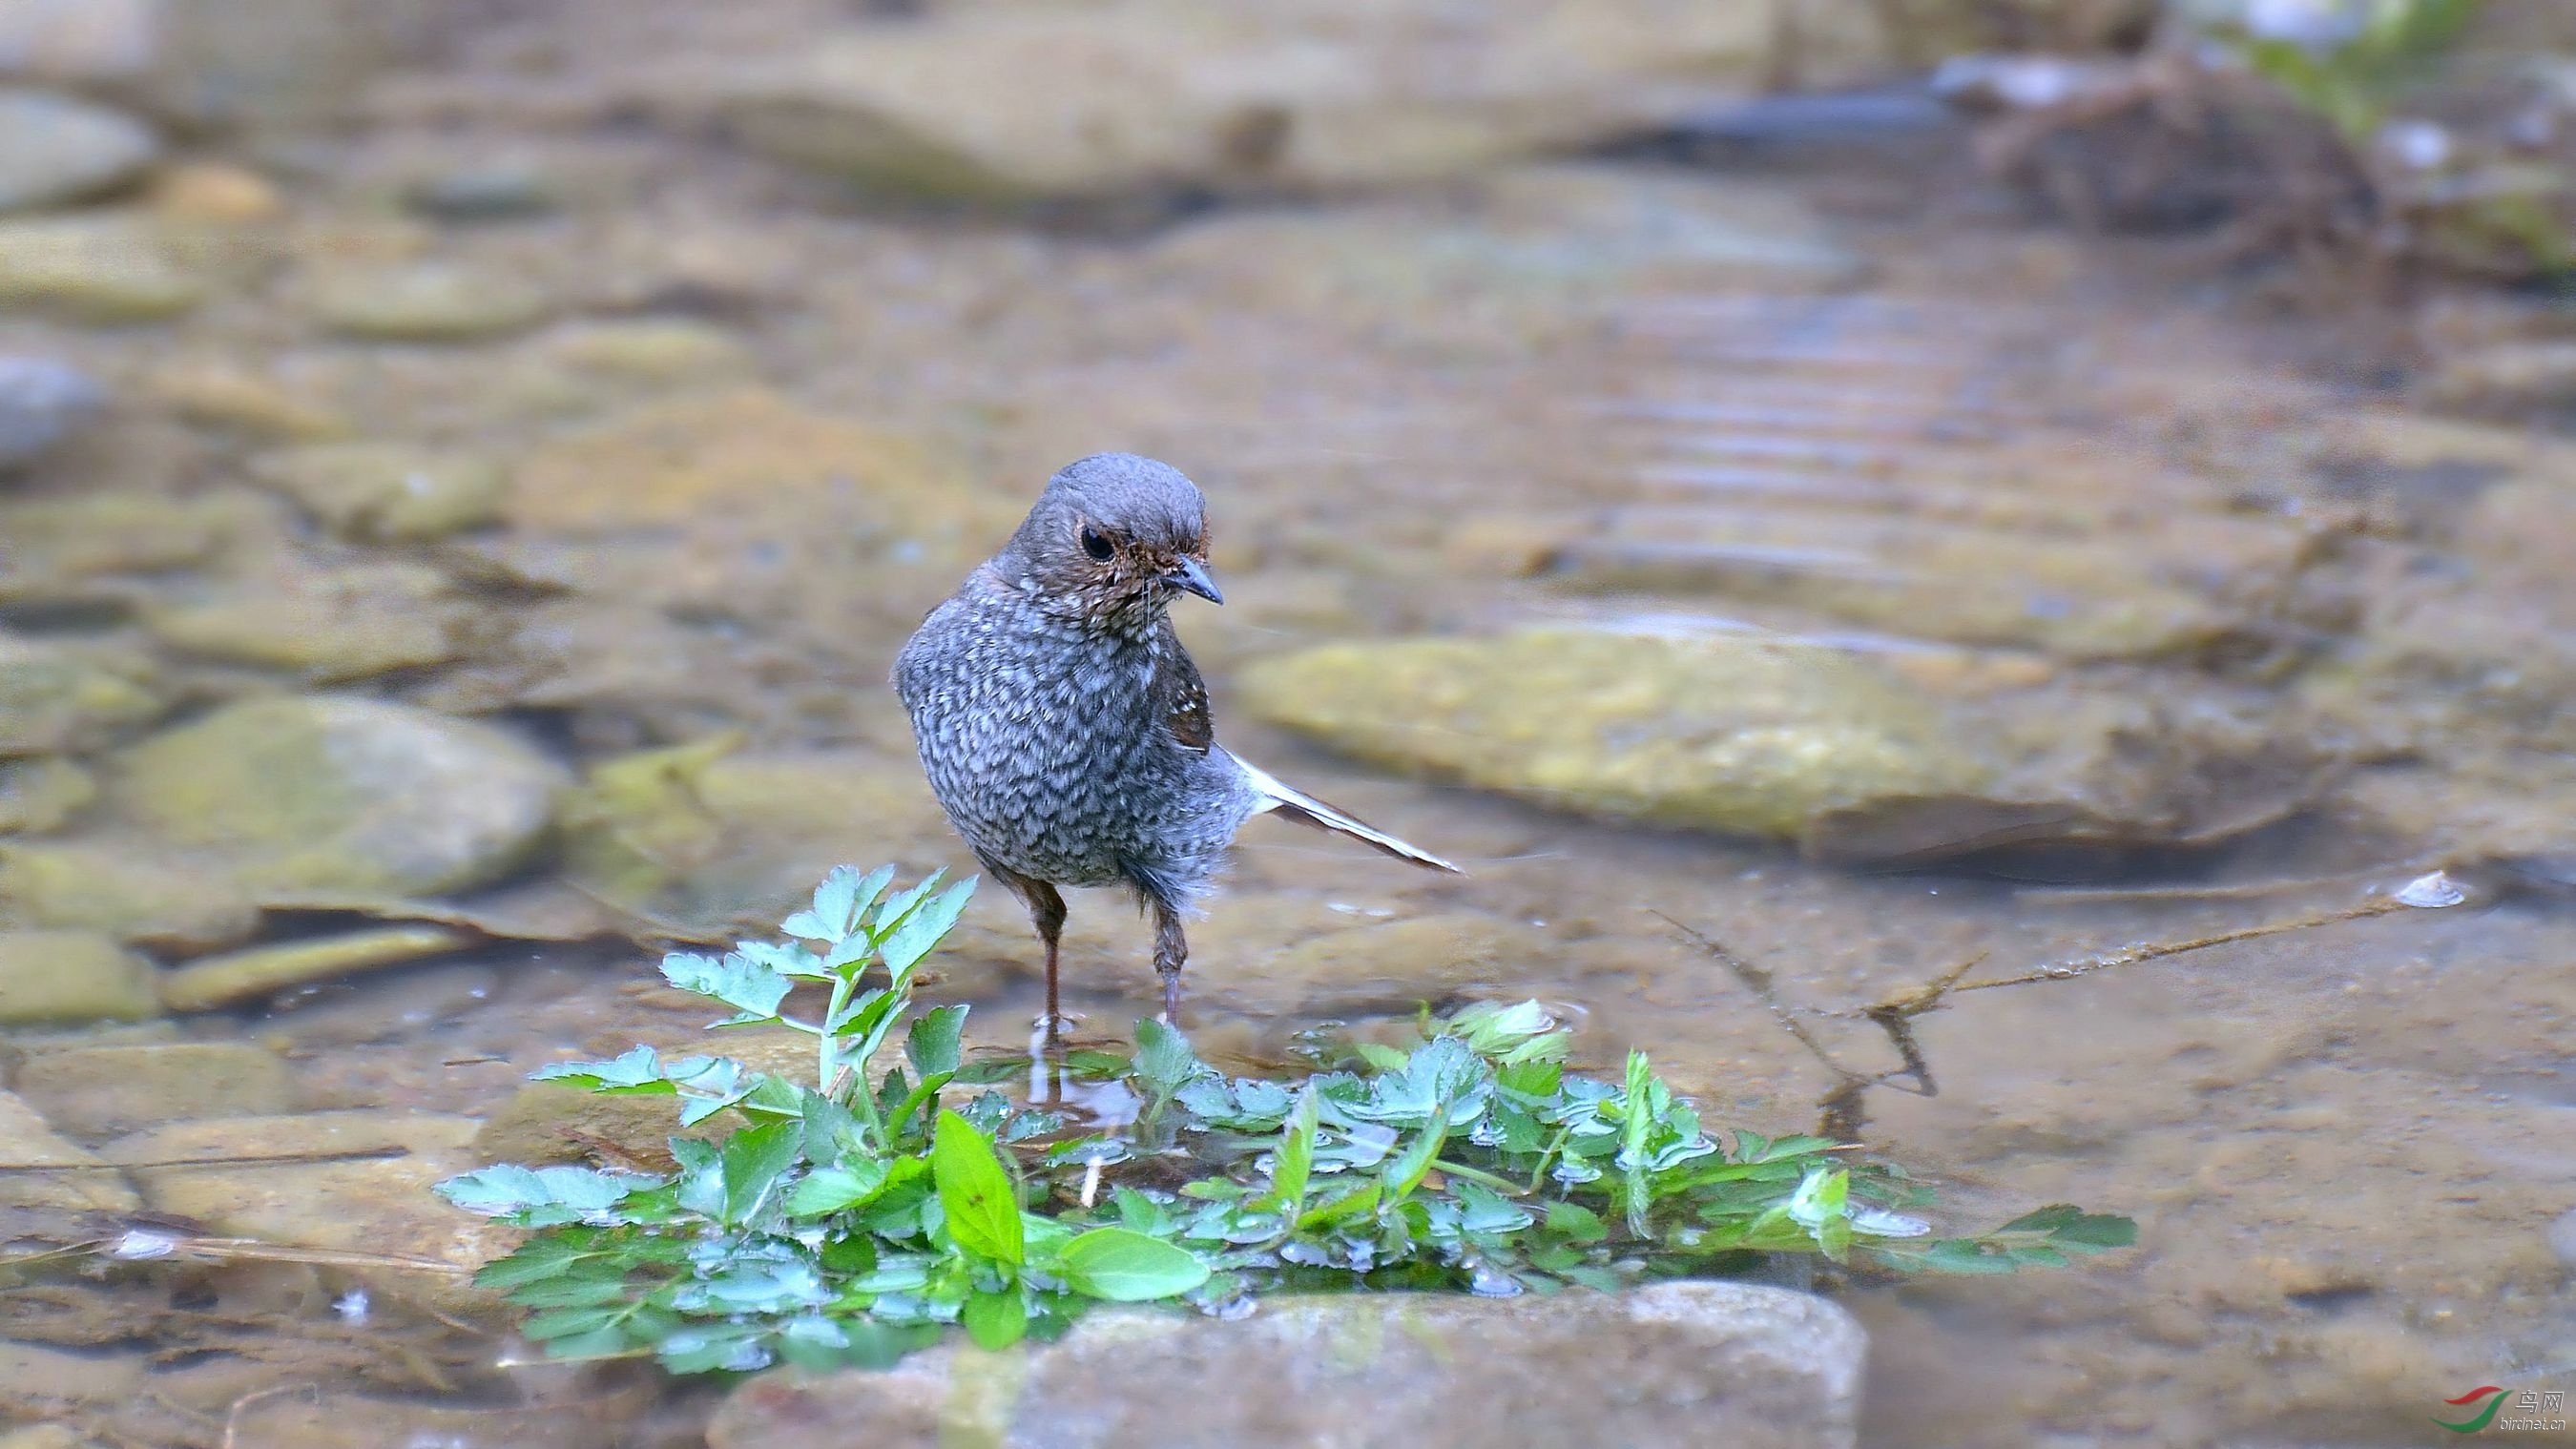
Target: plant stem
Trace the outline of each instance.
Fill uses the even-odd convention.
[[[1526,1196],[1535,1191],[1535,1187],[1525,1189],[1521,1184],[1494,1173],[1453,1162],[1444,1158],[1435,1158],[1432,1167],[1448,1176],[1477,1182],[1514,1197]]]

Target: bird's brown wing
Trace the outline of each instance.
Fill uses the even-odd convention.
[[[1166,728],[1177,743],[1192,752],[1204,754],[1212,747],[1214,733],[1207,692],[1201,674],[1166,621],[1162,627],[1152,688]]]

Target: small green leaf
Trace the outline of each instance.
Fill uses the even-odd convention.
[[[732,952],[720,959],[689,953],[674,953],[665,957],[661,969],[666,980],[678,989],[713,999],[738,1011],[735,1021],[758,1021],[774,1017],[778,1007],[794,987],[791,980],[774,969]]]
[[[866,1203],[885,1187],[888,1175],[883,1163],[860,1157],[843,1167],[823,1168],[807,1175],[789,1192],[785,1209],[793,1216],[812,1218]]]
[[[1319,1114],[1317,1091],[1311,1082],[1301,1091],[1278,1146],[1273,1151],[1271,1203],[1279,1210],[1293,1215],[1300,1210],[1312,1171]]]
[[[1134,1065],[1138,1076],[1157,1096],[1169,1097],[1198,1076],[1207,1074],[1209,1069],[1198,1058],[1185,1036],[1177,1029],[1159,1021],[1148,1020],[1137,1023],[1138,1050]]]
[[[557,1081],[597,1093],[637,1092],[667,1094],[676,1090],[673,1084],[664,1079],[656,1052],[651,1047],[640,1045],[613,1059],[602,1061],[575,1061],[547,1065],[530,1074],[531,1081]]]
[[[1016,1267],[1023,1259],[1025,1239],[1016,1187],[988,1138],[957,1112],[942,1109],[934,1127],[931,1168],[950,1237],[961,1246],[990,1259]]]
[[[1027,1333],[1028,1319],[1025,1297],[1021,1289],[1015,1284],[1000,1292],[976,1292],[966,1300],[960,1312],[960,1323],[977,1346],[988,1351],[997,1351],[1019,1341]]]
[[[1126,1228],[1102,1227],[1085,1232],[1066,1243],[1055,1264],[1055,1272],[1069,1286],[1085,1295],[1113,1302],[1135,1302],[1174,1297],[1203,1285],[1211,1275],[1208,1263],[1186,1249]]]
[[[891,971],[900,976],[929,954],[947,934],[976,888],[977,880],[970,877],[928,902],[915,907],[908,918],[879,943],[879,951]]]
[[[960,1067],[962,1030],[970,1008],[962,1004],[952,1004],[924,1013],[913,1022],[907,1038],[906,1052],[916,1074],[925,1079],[937,1075],[953,1075]]]
[[[721,1150],[722,1218],[729,1224],[740,1224],[751,1217],[780,1175],[797,1159],[801,1136],[800,1124],[790,1121],[774,1121],[739,1131],[726,1140]]]
[[[1580,1204],[1568,1200],[1550,1204],[1545,1217],[1546,1228],[1563,1235],[1572,1242],[1587,1244],[1601,1242],[1608,1236],[1608,1229],[1597,1214]]]

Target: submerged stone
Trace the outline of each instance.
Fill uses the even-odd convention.
[[[83,930],[10,930],[0,930],[0,1025],[108,1020],[139,1020],[160,1014],[156,980],[158,973],[152,963],[128,951],[107,934]]]
[[[0,757],[74,750],[97,745],[117,728],[151,720],[164,706],[158,694],[116,663],[63,646],[0,635]]]
[[[475,1141],[475,1151],[484,1161],[528,1165],[596,1162],[639,1170],[669,1171],[673,1162],[668,1143],[674,1135],[707,1138],[722,1135],[713,1124],[680,1131],[668,1097],[601,1095],[551,1082],[530,1082],[490,1113]]]
[[[730,526],[749,516],[809,529],[825,516],[873,553],[897,548],[942,553],[988,543],[1011,523],[975,493],[972,478],[957,461],[900,433],[808,410],[765,390],[743,389],[658,402],[540,447],[518,468],[508,512],[512,523],[538,532],[601,533],[670,528],[720,519]]]
[[[55,359],[29,355],[0,355],[0,473],[34,460],[90,422],[106,405],[107,391],[87,373]]]
[[[101,930],[128,944],[186,954],[218,949],[248,939],[258,927],[259,911],[239,884],[214,862],[183,859],[151,850],[139,841],[81,841],[16,844],[0,848],[0,924],[21,927]]]
[[[121,113],[63,95],[12,87],[0,87],[0,213],[37,209],[91,198],[135,180],[159,155],[159,143],[148,127]]]
[[[166,320],[195,308],[207,296],[205,286],[179,269],[163,236],[123,219],[82,217],[0,222],[0,306],[25,307],[72,322],[93,325],[135,324]]]
[[[1389,185],[1464,174],[1514,159],[1573,151],[1646,130],[1676,114],[1716,76],[1752,81],[1771,36],[1766,22],[1751,9],[1602,3],[1507,14],[1481,7],[1432,22],[1399,15],[1357,26],[1310,7],[1207,8],[1127,1],[1071,14],[1040,9],[947,11],[917,24],[854,30],[773,62],[681,79],[652,98],[665,109],[709,112],[746,147],[878,195],[997,206]]]
[[[152,394],[190,422],[262,440],[308,442],[342,438],[352,431],[352,424],[332,406],[261,373],[220,362],[188,362],[168,367],[154,374],[148,385]]]
[[[1674,1282],[1613,1294],[1582,1292],[1508,1300],[1405,1292],[1269,1299],[1235,1322],[1176,1312],[1105,1310],[1086,1315],[1060,1343],[1021,1345],[995,1356],[949,1345],[910,1356],[890,1371],[777,1372],[747,1382],[725,1401],[708,1429],[710,1449],[836,1449],[855,1443],[899,1449],[974,1441],[1010,1449],[1089,1449],[1138,1444],[1174,1449],[1341,1444],[1440,1449],[1489,1449],[1510,1445],[1726,1445],[1733,1449],[1845,1449],[1854,1443],[1866,1337],[1848,1313],[1822,1298],[1769,1287],[1723,1282]]]
[[[42,1051],[30,1056],[17,1072],[16,1089],[58,1128],[94,1138],[134,1131],[167,1122],[215,1116],[282,1113],[294,1107],[293,1083],[284,1061],[273,1052],[247,1043],[208,1041],[117,1044]]]
[[[419,1266],[356,1267],[353,1274],[382,1291],[452,1309],[489,1308],[493,1296],[470,1287],[470,1270],[508,1250],[517,1234],[453,1209],[429,1190],[434,1182],[478,1166],[470,1147],[479,1124],[467,1117],[390,1110],[214,1117],[165,1125],[117,1139],[99,1154],[111,1162],[132,1163],[131,1175],[151,1209],[197,1220],[214,1232],[280,1244],[414,1260]],[[210,1160],[207,1166],[144,1166],[140,1164]],[[261,1158],[265,1161],[223,1162],[225,1158]]]
[[[0,1161],[16,1168],[72,1168],[67,1171],[0,1171],[0,1208],[46,1208],[110,1212],[134,1212],[142,1203],[122,1172],[57,1133],[29,1102],[12,1093],[0,1090]]]
[[[1983,851],[2036,846],[2203,845],[2280,819],[2316,796],[2334,760],[2291,711],[2217,690],[2152,696],[2037,672],[1991,667],[1971,652],[1886,656],[1776,637],[1670,630],[1651,633],[1553,627],[1482,638],[1436,638],[1336,645],[1257,664],[1242,679],[1254,712],[1367,760],[1477,785],[1568,811],[1796,842],[1812,857],[1839,862],[1917,862]]]
[[[0,571],[0,599],[40,599],[78,594],[90,581],[125,574],[153,573],[207,563],[280,523],[281,508],[255,493],[229,490],[176,498],[140,492],[104,492],[37,499],[0,508],[0,538],[8,541],[11,567]]]
[[[62,757],[41,757],[0,762],[0,834],[41,834],[55,830],[95,800],[99,792],[94,776],[80,766]]]
[[[1974,790],[1989,774],[1951,744],[1939,704],[1849,655],[1822,647],[1535,628],[1493,639],[1427,639],[1332,646],[1258,664],[1242,679],[1249,706],[1263,717],[1314,735],[1359,758],[1444,775],[1568,809],[1746,835],[1793,838],[1816,814],[1877,798]]]
[[[542,321],[552,308],[548,298],[525,281],[435,262],[353,271],[327,278],[312,299],[317,319],[330,331],[358,340],[408,342],[466,342],[523,331]]]
[[[360,542],[377,543],[425,541],[496,522],[508,487],[506,474],[489,460],[469,455],[442,453],[400,444],[344,443],[293,448],[263,455],[249,465],[253,478],[290,496],[337,535]]]
[[[772,921],[832,865],[858,859],[897,859],[912,874],[939,864],[945,852],[926,846],[945,837],[945,822],[911,761],[853,752],[736,756],[732,737],[716,737],[695,744],[605,759],[594,765],[564,808],[565,874],[585,891],[627,913],[633,923],[696,939],[724,940]]]
[[[1298,1013],[1309,1016],[1343,1015],[1372,1008],[1402,1009],[1423,1001],[1440,1001],[1480,983],[1506,983],[1523,978],[1546,952],[1547,940],[1534,932],[1485,915],[1448,913],[1366,924],[1314,936],[1261,958],[1257,969],[1209,969],[1191,976],[1191,995],[1257,1013]]]
[[[450,662],[465,653],[477,610],[456,595],[442,572],[423,566],[387,562],[313,571],[281,569],[257,580],[231,584],[194,597],[145,607],[142,620],[154,637],[182,652],[247,665],[293,670],[315,683],[335,683]]]
[[[164,974],[159,985],[162,1004],[171,1011],[196,1012],[262,999],[286,988],[448,953],[472,943],[475,938],[464,932],[431,923],[374,929],[253,948],[198,960]]]
[[[236,875],[255,892],[325,890],[437,894],[489,882],[517,868],[538,845],[552,817],[555,793],[569,781],[561,767],[506,729],[377,701],[327,696],[246,700],[148,740],[127,754],[110,781],[110,799],[116,810],[177,844],[227,848]]]

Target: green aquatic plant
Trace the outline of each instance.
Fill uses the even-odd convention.
[[[714,1054],[666,1060],[649,1048],[535,1074],[602,1094],[670,1096],[685,1127],[728,1113],[740,1124],[719,1142],[673,1137],[676,1172],[654,1175],[570,1166],[493,1166],[438,1185],[456,1206],[532,1230],[520,1248],[482,1269],[477,1281],[531,1312],[521,1328],[558,1357],[654,1356],[675,1372],[890,1362],[955,1325],[986,1348],[1059,1333],[1090,1303],[1172,1300],[1224,1313],[1271,1289],[1463,1289],[1492,1294],[1614,1288],[1640,1279],[1749,1271],[1787,1254],[1895,1271],[2006,1272],[2130,1244],[2133,1223],[2052,1205],[1980,1236],[1941,1238],[1909,1211],[1926,1196],[1899,1171],[1822,1137],[1712,1131],[1634,1052],[1617,1080],[1570,1071],[1567,1036],[1538,1004],[1484,1005],[1419,1021],[1418,1040],[1401,1048],[1310,1032],[1300,1049],[1316,1071],[1295,1083],[1227,1076],[1201,1059],[1177,1029],[1142,1022],[1133,1055],[1081,1050],[1038,1065],[1116,1106],[1079,1131],[1057,1113],[1014,1103],[992,1084],[1029,1075],[1029,1057],[965,1060],[962,1005],[914,1011],[914,973],[955,922],[974,882],[941,889],[938,875],[891,895],[892,872],[841,868],[781,927],[790,940],[665,958],[664,979],[731,1012],[709,1029],[783,1025],[816,1041],[811,1083],[760,1073]],[[800,986],[822,1001],[810,1018],[787,1011]],[[900,1030],[902,1060],[877,1068]]]
[[[2313,5],[2307,33],[2271,33],[2240,20],[2212,27],[2216,36],[2239,54],[2250,68],[2332,125],[2355,148],[2367,147],[2407,88],[2422,80],[2437,60],[2455,44],[2476,16],[2480,0],[2345,0],[2341,6]]]

